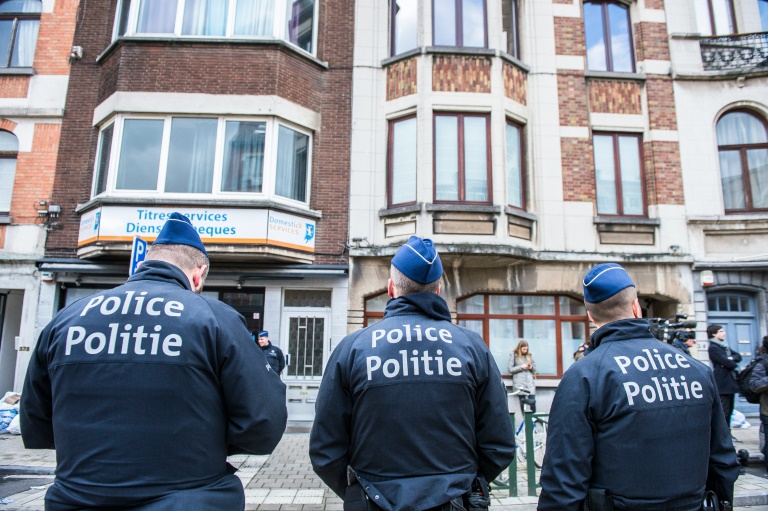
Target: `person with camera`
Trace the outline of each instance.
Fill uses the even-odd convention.
[[[762,343],[758,351],[757,358],[758,362],[755,364],[749,379],[749,386],[752,391],[760,394],[760,414],[761,428],[764,435],[768,432],[768,336],[763,336]],[[764,455],[764,460],[768,471],[768,442],[763,441],[761,451]]]
[[[521,340],[516,347],[510,354],[508,369],[513,378],[513,388],[512,395],[518,395],[520,402],[520,408],[522,412],[524,408],[524,401],[534,401],[528,396],[534,396],[536,391],[535,372],[535,362],[529,350],[529,345],[527,341]]]
[[[708,350],[709,357],[712,364],[716,382],[726,422],[730,429],[730,420],[734,407],[734,396],[739,390],[737,381],[738,371],[738,364],[742,359],[740,354],[731,350],[725,339],[726,333],[722,326],[717,324],[712,324],[707,327],[707,333],[710,344]]]
[[[675,337],[671,345],[684,353],[689,356],[691,355],[689,348],[695,344],[695,338],[680,339],[679,337]]]
[[[665,343],[660,343],[651,333],[649,320],[643,319],[635,285],[624,268],[617,264],[599,264],[588,271],[583,281],[584,298],[588,317],[598,328],[592,335],[593,352],[565,372],[555,394],[551,409],[547,439],[547,449],[540,480],[542,490],[538,505],[538,511],[578,511],[585,508],[591,511],[618,510],[701,511],[706,491],[713,491],[721,502],[732,502],[735,481],[739,474],[739,465],[728,428],[725,424],[712,370]]]
[[[316,414],[310,437],[309,452],[314,471],[344,502],[344,511],[444,511],[469,507],[487,507],[490,502],[486,481],[491,481],[514,460],[514,432],[508,415],[506,390],[497,365],[483,339],[475,332],[452,323],[447,303],[439,296],[442,264],[431,240],[412,236],[393,256],[387,288],[390,297],[383,320],[345,337],[333,350],[317,395]]]

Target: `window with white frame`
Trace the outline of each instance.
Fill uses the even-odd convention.
[[[695,11],[697,26],[700,33],[705,36],[722,35],[729,35],[735,33],[734,12],[734,7],[731,0],[695,0]]]
[[[273,119],[251,119],[210,117],[170,116],[162,117],[118,115],[113,121],[103,127],[100,133],[94,180],[94,196],[107,192],[117,195],[140,192],[191,195],[207,194],[237,196],[241,194],[259,194],[266,197],[309,204],[309,175],[311,151],[311,134]]]
[[[115,25],[115,37],[127,35],[134,36],[167,35],[186,37],[276,38],[286,40],[310,53],[315,53],[315,25],[317,0],[120,0],[118,7]]]
[[[5,131],[0,131],[0,216],[7,216],[10,212],[15,176],[17,155],[19,146],[17,137],[12,133]]]

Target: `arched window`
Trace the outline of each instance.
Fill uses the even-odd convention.
[[[726,212],[750,210],[768,210],[768,128],[764,120],[747,111],[733,111],[723,116],[717,123],[717,135],[721,176],[725,208]]]
[[[6,0],[0,2],[0,67],[32,67],[42,8],[42,2],[38,0]]]
[[[16,166],[16,160],[18,149],[18,141],[15,135],[6,131],[0,131],[0,216],[7,216],[10,210]]]

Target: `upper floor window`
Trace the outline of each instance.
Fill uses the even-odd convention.
[[[314,31],[316,1],[311,0],[121,0],[118,9],[116,23],[116,35],[164,35],[210,37],[259,37],[282,38],[310,53],[315,52]]]
[[[609,0],[592,0],[584,3],[584,19],[588,69],[596,71],[634,72],[634,64],[632,40],[629,10],[625,5]]]
[[[506,126],[506,154],[507,192],[507,205],[525,210],[526,205],[525,188],[525,175],[524,168],[522,127],[508,119]]]
[[[382,320],[384,316],[386,305],[389,299],[389,295],[385,292],[366,298],[364,302],[364,328]]]
[[[274,120],[214,118],[208,117],[130,117],[118,116],[114,122],[104,127],[101,132],[94,179],[94,196],[109,190],[116,194],[141,191],[149,193],[234,195],[244,193],[261,195],[308,204],[311,143],[310,135]]]
[[[433,38],[435,46],[476,47],[487,47],[486,22],[486,9],[485,0],[433,0]]]
[[[418,19],[417,0],[391,0],[391,55],[397,55],[417,47],[418,43],[417,39],[418,33]]]
[[[506,53],[514,57],[520,59],[519,36],[519,19],[518,0],[502,0],[502,23],[506,41]]]
[[[597,210],[599,215],[614,215],[637,216],[646,215],[644,196],[644,182],[642,169],[641,146],[641,135],[611,133],[593,134],[594,160],[596,180]]]
[[[746,111],[733,111],[723,116],[717,123],[717,135],[721,178],[725,211],[768,210],[768,126],[764,120]]]
[[[486,341],[502,375],[509,376],[508,365],[510,353],[522,339],[529,343],[530,351],[536,362],[537,373],[542,377],[559,377],[573,362],[573,354],[589,335],[589,323],[583,302],[566,296],[538,295],[478,294],[457,301],[457,324],[475,331]]]
[[[434,202],[458,202],[484,204],[492,202],[490,183],[491,179],[489,121],[488,115],[478,114],[460,114],[438,113],[434,118]]]
[[[700,33],[705,36],[722,35],[727,35],[735,33],[734,12],[732,0],[695,0],[695,10],[697,26]]]
[[[417,121],[416,116],[390,121],[389,127],[388,150],[388,205],[393,206],[399,206],[416,203],[417,147]]]
[[[40,21],[40,14],[42,10],[42,2],[38,0],[6,0],[0,2],[0,59],[0,67],[32,67]]]
[[[759,11],[760,15],[762,31],[764,32],[768,32],[768,0],[758,0]]]
[[[0,131],[0,216],[7,216],[10,212],[15,176],[17,152],[18,152],[18,138],[13,134],[6,131]]]

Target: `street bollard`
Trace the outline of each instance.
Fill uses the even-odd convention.
[[[535,497],[537,485],[536,480],[534,454],[533,421],[533,410],[527,405],[524,413],[526,446],[526,457],[528,484],[528,495]]]
[[[515,455],[511,463],[508,468],[508,491],[510,497],[518,497],[517,476],[517,454],[515,451]],[[514,412],[510,412],[510,418],[512,425],[513,437],[516,430],[515,416]]]

